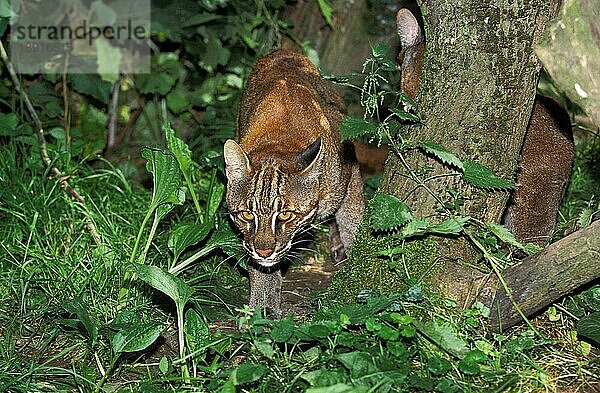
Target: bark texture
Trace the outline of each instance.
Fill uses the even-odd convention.
[[[406,133],[412,140],[429,140],[440,143],[462,159],[472,159],[489,167],[500,176],[512,179],[516,172],[519,155],[532,109],[540,65],[533,50],[547,24],[558,13],[558,0],[549,1],[535,0],[526,2],[498,1],[493,6],[477,0],[443,1],[424,0],[421,4],[425,30],[426,49],[420,90],[416,98],[420,113],[425,117],[425,125],[409,127]],[[429,268],[424,272],[422,259],[406,257],[406,276],[418,277],[463,303],[467,304],[475,298],[477,289],[475,285],[484,275],[462,263],[474,258],[472,249],[464,240],[436,238],[434,247],[436,252],[430,252]],[[488,192],[470,187],[457,177],[439,177],[428,183],[429,188],[442,199],[447,200],[447,190],[453,189],[465,196],[464,214],[486,221],[499,222],[508,198],[508,192]],[[381,191],[397,196],[408,204],[416,215],[434,222],[441,219],[439,202],[422,188],[416,190],[403,165],[396,157],[390,157],[381,187]],[[374,264],[374,272],[364,272],[367,276],[378,277],[385,268],[386,261],[369,261],[370,255],[353,253],[349,261],[334,279],[334,287],[347,293],[349,285],[344,282],[344,274]],[[437,161],[425,159],[419,152],[407,157],[408,163],[418,171],[425,166],[433,168],[432,175],[448,172]],[[368,223],[362,223],[355,250],[366,250],[383,241],[379,238],[375,240],[368,229]],[[390,246],[398,246],[397,241],[391,236],[387,239]],[[410,260],[416,260],[416,265],[411,265]]]
[[[542,40],[535,50],[539,57],[557,85],[569,98],[583,109],[596,125],[600,127],[600,53],[600,5],[597,0],[566,0],[559,17],[547,30]]]

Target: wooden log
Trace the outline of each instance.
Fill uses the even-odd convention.
[[[512,298],[526,316],[530,316],[576,289],[600,277],[600,221],[596,221],[589,226],[578,231],[552,244],[537,254],[528,257],[502,272],[502,277],[511,291]],[[494,330],[509,328],[520,322],[521,318],[508,296],[496,278],[486,283],[479,300],[491,308],[490,327]]]

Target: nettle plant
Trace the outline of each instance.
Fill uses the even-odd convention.
[[[465,199],[457,190],[449,189],[445,195],[439,195],[427,185],[441,176],[457,176],[470,185],[484,190],[509,191],[515,188],[514,182],[499,177],[489,168],[473,160],[459,158],[437,141],[413,139],[402,130],[404,125],[425,122],[418,113],[416,104],[409,96],[393,88],[385,74],[398,74],[397,64],[385,58],[390,48],[380,43],[372,48],[372,56],[364,62],[360,73],[325,76],[337,83],[360,91],[360,104],[364,110],[363,118],[345,117],[341,127],[342,140],[355,139],[366,139],[371,143],[387,143],[406,171],[406,176],[415,185],[403,198],[377,191],[369,203],[370,225],[373,232],[392,232],[401,240],[427,235],[465,235],[497,273],[510,263],[506,253],[500,251],[502,243],[518,248],[527,254],[537,252],[540,248],[533,244],[521,244],[505,226],[483,221],[460,213]],[[415,217],[411,209],[405,202],[417,189],[423,189],[437,201],[444,218],[441,222],[432,222],[426,219]],[[416,151],[440,162],[448,172],[443,174],[432,173],[432,169],[427,167],[415,168],[408,163],[407,155]],[[399,247],[391,250],[381,250],[381,255],[391,259],[405,250]]]

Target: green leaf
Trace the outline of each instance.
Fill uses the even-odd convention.
[[[178,226],[170,232],[168,242],[167,244],[169,249],[173,252],[175,260],[178,260],[182,252],[189,247],[195,245],[204,240],[213,228],[212,222],[206,222],[202,224],[183,224]]]
[[[509,244],[518,248],[530,255],[534,253],[539,252],[542,248],[536,245],[530,243],[526,244],[521,243],[507,228],[502,225],[490,222],[486,222],[486,227],[499,239],[504,243]]]
[[[192,153],[187,144],[181,139],[177,137],[169,122],[165,121],[163,125],[163,130],[165,134],[168,149],[169,149],[176,159],[183,174],[191,177],[191,170],[193,166]]]
[[[165,203],[182,204],[180,189],[181,179],[179,167],[175,157],[170,153],[158,148],[149,148],[147,147],[142,149],[141,155],[147,160],[146,169],[153,174],[153,185],[152,200],[150,206],[150,210],[154,210],[160,205]]]
[[[15,133],[18,123],[19,123],[19,119],[16,113],[12,112],[13,113],[0,113],[0,136],[15,136],[16,132]]]
[[[92,319],[88,311],[88,307],[79,296],[70,302],[64,305],[65,310],[76,315],[79,321],[83,326],[90,338],[91,347],[93,348],[97,345],[98,332],[98,328],[96,323]]]
[[[594,312],[587,316],[580,319],[577,324],[577,333],[589,339],[594,341],[598,344],[600,344],[600,312]]]
[[[418,236],[427,233],[427,229],[430,225],[428,221],[424,220],[412,220],[403,228],[401,233],[402,237],[407,238],[413,236]]]
[[[153,56],[152,73],[146,74],[136,74],[136,86],[142,94],[157,94],[164,96],[174,87],[179,77],[182,73],[182,66],[179,62],[178,56],[176,53],[166,52],[160,52],[157,56]]]
[[[274,350],[271,343],[263,341],[254,340],[253,344],[256,349],[266,357],[269,359],[273,359],[274,354]]]
[[[452,370],[452,364],[448,360],[435,357],[431,357],[428,361],[427,367],[430,372],[435,375],[438,376],[444,375]]]
[[[369,210],[371,213],[371,226],[374,231],[387,231],[396,229],[412,220],[412,216],[410,208],[396,197],[391,195],[381,193],[377,193],[370,202]]]
[[[186,93],[183,89],[177,88],[167,94],[166,98],[168,107],[174,114],[179,114],[188,108],[190,104],[190,102]]]
[[[290,315],[285,318],[275,322],[269,336],[274,342],[279,342],[281,343],[286,342],[292,337],[294,330],[294,324],[293,319]]]
[[[426,336],[437,345],[444,350],[462,359],[468,353],[468,349],[466,341],[459,337],[455,330],[448,324],[435,321],[430,321],[423,323],[416,320],[413,323],[421,333]]]
[[[389,45],[383,43],[379,43],[371,47],[371,52],[373,57],[378,58],[382,58],[386,56],[389,50]]]
[[[356,387],[342,383],[338,383],[330,386],[320,387],[315,387],[307,389],[305,393],[365,393],[370,391],[368,386],[360,387]]]
[[[344,353],[336,355],[336,357],[350,372],[352,378],[359,378],[378,372],[379,370],[374,361],[372,355],[366,352],[358,351],[353,351],[355,352]]]
[[[365,136],[373,137],[378,135],[377,134],[378,129],[377,125],[366,120],[354,118],[349,116],[347,116],[343,119],[340,130],[340,134],[342,141],[350,139],[356,139]]]
[[[219,181],[215,181],[212,185],[208,199],[206,209],[207,218],[211,218],[215,216],[222,201],[223,197],[225,193],[225,185]]]
[[[222,385],[220,390],[218,391],[221,393],[236,393],[236,390],[235,385],[232,379],[229,379]]]
[[[316,387],[328,387],[336,384],[341,383],[347,382],[348,379],[343,369],[337,368],[339,369],[329,370],[322,368],[321,369],[307,372],[302,374],[302,378],[308,382],[311,386]]]
[[[208,326],[194,309],[191,308],[186,311],[185,316],[184,332],[185,332],[187,346],[190,352],[194,352],[209,345],[211,336]]]
[[[183,280],[155,266],[135,264],[135,269],[140,279],[169,297],[175,302],[178,308],[183,308],[183,307],[191,297],[193,289],[186,284]]]
[[[416,145],[426,152],[434,156],[443,162],[456,168],[463,170],[464,168],[462,161],[457,157],[453,154],[448,151],[445,147],[437,143],[430,141],[421,141]]]
[[[232,371],[231,376],[233,383],[237,386],[248,383],[254,382],[260,379],[268,371],[267,367],[263,365],[259,365],[244,363]]]
[[[108,104],[110,95],[112,88],[112,83],[102,80],[98,74],[69,74],[68,77],[71,85],[75,91],[84,95],[90,96],[97,99],[103,103]]]
[[[453,217],[449,218],[438,224],[430,226],[426,231],[427,233],[438,234],[453,235],[457,235],[461,233],[464,229],[464,225],[470,220],[470,216],[461,216],[459,217]]]
[[[320,11],[326,22],[329,26],[333,28],[333,10],[328,0],[317,0],[319,8]]]
[[[139,325],[131,329],[122,330],[118,332],[115,335],[112,340],[112,346],[113,350],[116,354],[126,352],[134,352],[142,350],[151,345],[158,337],[164,329],[162,325],[157,323],[149,323],[147,324]]]
[[[488,168],[472,160],[466,160],[464,163],[464,171],[462,175],[464,181],[476,187],[488,190],[512,190],[516,188],[514,182],[501,178],[496,175]]]

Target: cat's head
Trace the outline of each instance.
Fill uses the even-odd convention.
[[[243,235],[243,246],[255,262],[266,267],[275,266],[291,248],[294,236],[313,223],[318,211],[319,201],[319,181],[323,167],[323,145],[320,137],[302,151],[285,156],[275,153],[271,155],[262,155],[254,160],[235,141],[229,140],[225,143],[224,152],[227,180],[227,204],[232,218]]]

